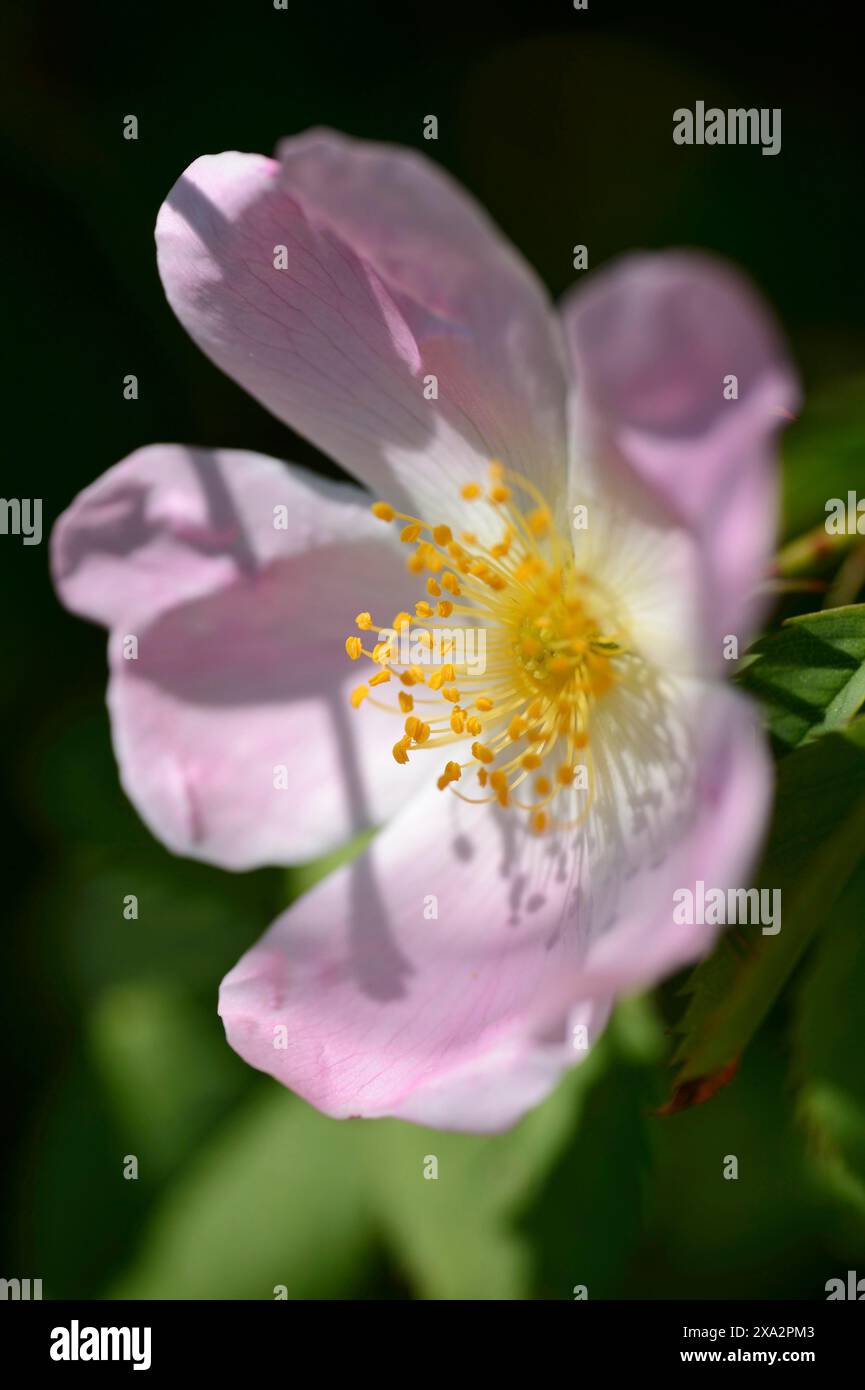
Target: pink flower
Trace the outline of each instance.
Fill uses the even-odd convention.
[[[742,884],[758,847],[771,789],[767,757],[750,708],[724,683],[723,638],[746,639],[775,524],[774,432],[797,394],[779,337],[753,292],[726,266],[696,253],[638,254],[588,277],[555,314],[536,277],[470,198],[418,154],[315,131],[282,143],[278,161],[237,152],[199,158],[174,186],[157,220],[158,263],[168,299],[187,331],[221,369],[360,479],[370,493],[252,454],[157,445],[133,453],[75,500],[54,531],[55,580],[66,605],[110,628],[109,708],[123,785],[148,825],[172,850],[235,869],[304,860],[337,846],[364,827],[386,823],[363,856],[330,876],[281,916],[222,983],[220,1010],[233,1048],[333,1117],[390,1115],[451,1129],[502,1130],[543,1097],[602,1029],[616,995],[645,986],[709,949],[707,928],[673,922],[677,886]],[[486,667],[400,662],[378,628],[437,631],[443,626],[484,634]]]

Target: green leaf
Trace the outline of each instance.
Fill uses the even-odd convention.
[[[766,713],[770,732],[783,753],[831,730],[843,728],[858,712],[865,700],[865,605],[856,605],[790,618],[779,631],[762,638],[750,649],[738,674],[738,682],[761,702]]]
[[[530,1260],[527,1242],[514,1228],[512,1210],[521,1193],[535,1181],[566,1134],[572,1112],[578,1111],[592,1072],[601,1064],[602,1041],[581,1066],[567,1077],[548,1100],[510,1132],[490,1137],[435,1131],[391,1119],[367,1124],[363,1135],[370,1194],[392,1256],[420,1298],[438,1300],[514,1300],[527,1297],[530,1278]],[[437,1177],[424,1178],[424,1170],[430,1158],[437,1161]]]
[[[847,491],[861,486],[863,456],[865,452],[865,376],[857,375],[832,386],[809,399],[801,416],[785,433],[783,447],[783,502],[782,509],[785,537],[793,537],[824,520],[826,500],[833,497],[846,498]]]
[[[213,1007],[205,1008],[176,986],[141,981],[107,988],[87,1017],[88,1050],[112,1105],[124,1153],[134,1153],[139,1163],[139,1181],[149,1189],[177,1167],[225,1116],[246,1089],[249,1074],[225,1044],[221,1028],[213,1018]]]
[[[577,1286],[584,1286],[588,1299],[619,1297],[622,1278],[641,1234],[649,1163],[647,1120],[656,1101],[657,1076],[654,1066],[647,1065],[662,1049],[660,1029],[654,1022],[654,1040],[649,1056],[637,1056],[629,1044],[631,1009],[620,1006],[604,1040],[608,1062],[603,1074],[597,1076],[551,1170],[521,1210],[519,1226],[528,1240],[532,1255],[531,1288],[535,1298],[573,1300]]]
[[[797,994],[794,1026],[795,1070],[800,1083],[797,1112],[809,1135],[820,1175],[835,1194],[852,1203],[865,1218],[865,1072],[858,1043],[862,1022],[862,1002],[865,997],[865,934],[862,930],[862,908],[865,895],[865,867],[848,887]]]
[[[674,1061],[680,1065],[677,1086],[715,1076],[738,1057],[763,1020],[815,934],[824,925],[832,906],[865,853],[865,721],[859,721],[842,734],[834,733],[793,753],[779,764],[775,808],[766,855],[757,881],[761,887],[781,889],[781,929],[776,935],[763,935],[759,927],[727,928],[712,955],[692,972],[685,991],[691,997],[680,1030],[684,1035]]]
[[[636,1072],[662,1047],[658,1025],[638,1000],[620,1006],[617,1019],[583,1063],[566,1076],[552,1095],[509,1133],[488,1137],[437,1132],[391,1120],[368,1125],[363,1133],[372,1197],[394,1259],[401,1261],[405,1276],[422,1298],[461,1300],[525,1300],[540,1283],[556,1287],[556,1296],[568,1298],[578,1274],[564,1273],[554,1246],[564,1238],[572,1252],[575,1241],[584,1252],[584,1269],[589,1269],[597,1230],[596,1211],[602,1207],[615,1228],[621,1193],[612,1190],[620,1178],[631,1191],[622,1169],[640,1166],[640,1154],[631,1142],[646,1105],[637,1108],[633,1088],[619,1085],[621,1067]],[[576,1197],[573,1191],[557,1219],[551,1220],[551,1193],[544,1194],[548,1173],[554,1182],[558,1164],[585,1166],[587,1181],[593,1154],[592,1183],[605,1165],[609,1170],[605,1205],[587,1188]],[[585,1116],[596,1113],[603,1095],[613,1098],[616,1115],[604,1124],[611,1143],[619,1145],[615,1162],[604,1139],[581,1127]],[[438,1178],[424,1178],[425,1161],[436,1158]]]
[[[789,1086],[787,1041],[783,1015],[771,1020],[746,1051],[735,1085],[719,1092],[712,1102],[648,1124],[652,1153],[652,1182],[647,1205],[644,1237],[619,1296],[625,1298],[757,1299],[821,1297],[825,1273],[818,1279],[827,1218],[827,1203],[814,1183],[802,1133],[795,1124]],[[737,1180],[724,1180],[729,1157],[738,1159]],[[839,1260],[847,1246],[839,1242]]]
[[[290,1300],[345,1296],[361,1286],[373,1234],[364,1201],[357,1126],[363,1122],[330,1120],[270,1082],[248,1106],[234,1115],[224,1131],[166,1192],[153,1217],[143,1249],[133,1266],[106,1296],[122,1298],[197,1299],[273,1299],[275,1286],[285,1285]]]

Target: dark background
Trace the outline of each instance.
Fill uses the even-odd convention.
[[[740,1079],[707,1107],[662,1122],[649,1113],[665,1092],[675,988],[626,1009],[589,1070],[514,1135],[496,1141],[435,1136],[404,1125],[325,1122],[240,1062],[223,1043],[214,1001],[219,978],[315,870],[231,875],[173,859],[150,839],[118,788],[104,708],[104,635],[60,610],[47,579],[47,531],[76,492],[137,446],[163,440],[247,448],[336,470],[222,377],[187,339],[162,298],[151,238],[158,204],[196,156],[231,148],[270,153],[280,137],[318,124],[425,149],[477,194],[558,295],[573,281],[572,245],[586,243],[591,268],[630,248],[689,244],[718,250],[744,266],[774,306],[815,401],[865,371],[861,213],[854,197],[862,178],[861,51],[843,9],[828,4],[718,3],[520,3],[293,3],[282,13],[267,0],[233,4],[107,3],[14,5],[3,17],[0,81],[6,160],[1,234],[6,324],[3,495],[43,497],[45,540],[36,548],[2,536],[4,904],[0,965],[4,1135],[1,1276],[43,1277],[46,1298],[137,1291],[151,1296],[268,1297],[277,1281],[294,1297],[570,1297],[573,1283],[589,1282],[592,1297],[821,1297],[824,1280],[865,1259],[863,1235],[821,1181],[789,1100],[791,1005],[781,1004],[749,1053]],[[769,159],[757,147],[679,148],[672,143],[672,110],[705,104],[783,108],[782,153]],[[416,1168],[430,1151],[455,1175],[431,1218]],[[118,904],[131,891],[147,905],[138,924],[123,921]],[[722,1157],[743,1154],[739,1183],[720,1181]],[[139,1182],[122,1180],[123,1155],[140,1156]],[[123,401],[122,377],[139,376],[140,400]],[[423,117],[439,117],[438,143],[422,140]],[[139,140],[122,139],[123,116],[138,116]]]

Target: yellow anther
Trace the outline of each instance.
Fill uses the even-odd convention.
[[[505,503],[511,499],[511,490],[505,485],[501,483],[496,483],[491,487],[489,495],[491,501],[498,503]]]
[[[539,698],[532,703],[527,712],[528,718],[532,720],[537,719],[540,717],[543,711],[543,700]]]
[[[406,566],[410,573],[421,574],[426,566],[426,562],[424,552],[419,548],[406,558]]]
[[[543,508],[538,508],[530,513],[527,519],[528,525],[533,534],[539,539],[544,537],[548,531],[550,526],[550,514]]]
[[[421,524],[417,523],[410,523],[403,528],[400,534],[400,541],[407,543],[412,543],[416,541],[421,534],[423,528]]]
[[[391,678],[391,672],[388,670],[382,670],[373,675],[369,680],[369,686],[374,687],[389,682]]]
[[[481,487],[476,483],[470,482],[463,485],[461,489],[461,497],[466,501],[476,500],[481,494]]]
[[[452,664],[448,663],[441,667],[443,679],[450,681],[454,680],[456,675],[455,668]]]
[[[529,556],[518,565],[515,574],[515,578],[518,583],[525,583],[533,578],[542,567],[537,559],[533,556]]]
[[[475,716],[468,716],[466,722],[466,729],[469,734],[475,737],[479,735],[482,731],[482,722]]]
[[[488,470],[491,481],[495,482],[499,482],[503,479],[505,471],[504,465],[501,460],[495,458],[490,461]]]
[[[455,596],[459,596],[461,592],[460,587],[455,575],[448,570],[442,575],[441,584],[443,588]]]
[[[531,826],[534,832],[540,834],[546,830],[548,823],[548,818],[545,812],[539,810],[531,817]]]
[[[394,509],[387,503],[383,501],[378,501],[371,505],[371,510],[374,516],[383,521],[388,522],[393,521],[395,514]]]
[[[416,743],[421,744],[425,742],[429,739],[431,730],[427,723],[419,722],[414,735],[414,739]]]
[[[465,716],[462,710],[457,707],[451,712],[450,723],[450,727],[455,734],[462,734],[465,729]]]
[[[460,697],[458,689],[452,686],[442,687],[441,693],[443,698],[449,702],[454,703],[458,701]]]
[[[478,768],[477,778],[481,787],[486,787],[488,779],[488,774],[485,767],[482,766]]]
[[[586,747],[589,741],[588,733],[584,731],[579,731],[574,734],[573,739],[574,746],[579,749]]]
[[[488,747],[478,742],[474,742],[471,748],[472,756],[479,761],[486,764],[491,763],[494,759],[495,755]]]
[[[440,600],[436,606],[436,613],[438,617],[443,618],[449,617],[453,613],[454,605],[450,600]]]
[[[439,597],[441,594],[441,589],[439,583],[432,577],[428,577],[426,584],[427,592],[434,597]]]
[[[367,696],[369,692],[367,685],[358,685],[352,692],[350,698],[351,705],[355,709],[359,708],[362,702]]]
[[[355,619],[356,626],[362,630],[367,630],[371,629],[373,625],[371,615],[367,612],[360,612]]]
[[[412,696],[403,691],[398,691],[398,701],[401,709],[404,713],[408,713],[412,711],[414,707],[414,701]]]
[[[440,525],[433,528],[432,534],[437,545],[442,546],[446,546],[452,539],[452,533],[450,529],[447,525]]]
[[[543,645],[538,638],[528,633],[522,640],[521,647],[524,656],[530,659],[535,658],[540,655],[543,649]]]
[[[574,780],[574,770],[569,764],[562,764],[557,768],[556,775],[557,781],[563,786],[570,786]]]
[[[398,632],[405,626],[410,626],[412,619],[410,614],[404,611],[402,611],[395,615],[392,624],[393,628]]]
[[[550,660],[548,664],[548,669],[554,674],[566,674],[573,669],[573,663],[571,659],[563,655],[555,655]]]
[[[389,641],[385,641],[376,644],[373,649],[372,656],[373,661],[379,664],[386,664],[394,655]]]
[[[461,539],[465,544],[473,546],[477,544],[477,537],[475,533],[470,531],[465,531],[461,533]]]
[[[514,716],[508,727],[508,736],[511,741],[515,741],[519,739],[525,731],[526,725],[524,719],[519,716]]]
[[[416,602],[415,607],[415,613],[418,618],[430,618],[433,614],[433,608],[425,601],[421,600]]]
[[[550,793],[551,789],[551,783],[547,777],[541,775],[536,778],[534,785],[537,795],[544,797]]]
[[[404,726],[405,733],[410,740],[415,738],[417,729],[420,727],[421,722],[417,716],[411,714],[405,719]]]
[[[493,700],[485,696],[477,697],[475,704],[477,709],[482,712],[487,712],[492,710],[494,704]]]
[[[398,764],[406,764],[409,762],[408,753],[408,748],[410,740],[402,739],[395,744],[392,749],[392,753],[395,760]]]
[[[428,688],[434,691],[440,691],[444,680],[443,670],[439,669],[430,675],[427,682]]]
[[[506,773],[501,768],[491,773],[489,779],[490,785],[495,792],[500,805],[507,806],[509,802],[509,791]]]
[[[350,659],[356,660],[362,655],[362,641],[358,636],[352,635],[347,638],[345,642],[345,650]]]
[[[534,753],[524,753],[520,760],[522,767],[528,770],[534,770],[540,767],[542,763],[542,758]]]
[[[448,761],[444,770],[437,782],[439,789],[444,790],[449,784],[460,780],[461,776],[461,770],[460,765],[453,761]]]

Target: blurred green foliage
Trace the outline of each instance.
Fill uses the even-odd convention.
[[[663,1119],[653,1113],[670,1092],[683,980],[621,1006],[603,1042],[544,1105],[509,1134],[492,1138],[439,1134],[396,1122],[330,1122],[247,1067],[225,1045],[214,1002],[219,979],[281,909],[327,867],[233,875],[170,857],[141,826],[118,787],[104,705],[104,636],[60,611],[46,578],[45,547],[15,548],[2,543],[5,656],[0,679],[4,723],[5,917],[0,949],[4,1075],[1,1274],[42,1277],[46,1296],[269,1297],[283,1284],[291,1298],[566,1298],[582,1283],[593,1297],[821,1297],[826,1279],[865,1262],[865,1084],[858,1037],[865,986],[865,873],[831,777],[811,808],[830,862],[839,836],[846,856],[840,899],[802,864],[804,955],[783,992],[769,991],[736,1080],[703,1106]],[[785,11],[735,4],[700,15],[692,4],[595,6],[576,18],[571,6],[485,1],[457,8],[416,4],[273,7],[92,4],[88,14],[42,2],[4,10],[1,83],[11,215],[0,228],[12,315],[6,495],[43,495],[47,527],[79,489],[134,447],[160,439],[245,447],[338,471],[221,377],[185,338],[162,298],[151,245],[154,214],[175,177],[199,153],[229,148],[269,151],[280,136],[319,123],[420,147],[423,115],[437,113],[441,138],[431,153],[472,187],[558,293],[572,280],[571,245],[588,244],[591,267],[633,247],[696,243],[735,258],[772,300],[804,373],[808,404],[787,435],[783,525],[787,539],[822,521],[826,498],[863,485],[865,351],[860,238],[841,192],[858,180],[860,83],[854,54]],[[670,112],[698,97],[724,105],[783,106],[785,147],[775,160],[748,149],[674,149]],[[131,369],[141,380],[140,401],[123,402],[120,380]],[[813,594],[783,600],[780,616],[817,606]],[[140,141],[121,140],[122,116],[139,115]],[[139,921],[122,918],[123,896],[139,895]],[[739,1181],[723,1180],[725,1155],[739,1156]],[[438,1156],[438,1181],[423,1179],[424,1156]],[[123,1179],[128,1154],[139,1157],[139,1180]]]

